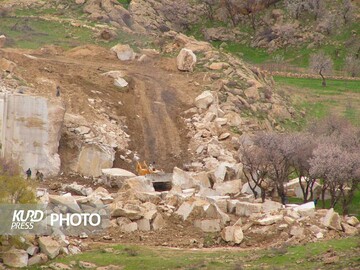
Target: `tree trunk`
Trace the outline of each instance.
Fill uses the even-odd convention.
[[[265,194],[265,189],[261,187],[261,195],[262,203],[266,202],[265,201],[266,193]]]
[[[322,205],[322,209],[325,209],[325,195],[326,189],[322,189],[321,194]]]
[[[322,86],[325,87],[326,87],[326,82],[325,78],[322,73],[322,69],[320,69],[319,73],[322,78]]]

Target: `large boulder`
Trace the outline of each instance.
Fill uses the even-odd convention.
[[[195,220],[194,225],[196,227],[201,229],[202,231],[207,232],[219,232],[221,229],[220,225],[221,223],[220,219],[205,219],[201,220]]]
[[[7,59],[3,58],[1,58],[0,61],[0,70],[5,71],[11,73],[13,72],[17,65],[13,62]]]
[[[236,194],[240,192],[242,185],[241,180],[234,180],[232,181],[228,181],[221,183],[215,183],[214,185],[214,189],[221,195]]]
[[[118,203],[113,203],[111,206],[112,209],[111,214],[112,217],[125,217],[133,221],[141,219],[144,215],[144,209],[137,205],[128,203],[128,204],[123,205],[123,203],[121,202],[116,202]]]
[[[125,180],[127,179],[136,177],[137,176],[133,173],[129,171],[119,168],[110,168],[106,169],[101,169],[102,174],[102,178],[105,184],[112,187],[116,187],[121,188]]]
[[[130,190],[134,192],[155,192],[155,190],[153,186],[152,181],[144,176],[137,176],[137,177],[126,179],[125,179],[121,188],[121,191],[126,191]]]
[[[195,104],[197,108],[202,109],[206,109],[213,103],[215,99],[213,95],[210,91],[204,91],[204,92],[195,98]]]
[[[188,71],[192,72],[196,64],[197,60],[196,55],[189,49],[183,48],[177,57],[177,68],[181,71]]]
[[[335,212],[333,208],[332,208],[328,210],[327,213],[323,219],[322,223],[323,223],[324,226],[331,229],[340,231],[342,230],[341,223],[341,218],[337,212]]]
[[[315,216],[315,205],[313,201],[306,203],[298,206],[293,209],[298,212],[302,217],[308,216],[312,217]]]
[[[221,233],[221,236],[224,241],[229,242],[233,242],[236,244],[240,244],[242,241],[244,237],[243,232],[241,226],[237,225],[233,225],[235,226],[228,226],[223,229]]]
[[[357,228],[347,224],[348,223],[341,223],[341,225],[346,235],[353,236],[359,233],[360,232]]]
[[[134,60],[135,58],[135,54],[132,48],[128,45],[126,45],[118,44],[111,48],[111,49],[117,56],[119,60],[123,61],[127,61]]]
[[[121,231],[124,232],[128,233],[136,231],[138,228],[138,224],[135,222],[133,222],[129,219],[125,217],[121,217],[116,219],[117,223],[119,226]]]
[[[281,203],[280,203],[270,200],[265,200],[264,204],[263,202],[262,205],[262,212],[267,213],[277,212],[284,207],[283,206]]]
[[[164,219],[160,213],[157,213],[151,224],[152,229],[156,231],[157,230],[159,230],[163,228],[166,224],[165,220]]]
[[[260,203],[239,202],[238,202],[236,206],[236,215],[241,216],[250,216],[251,214],[260,213],[262,209],[262,204]]]
[[[40,237],[39,240],[38,240],[41,252],[47,255],[50,259],[54,259],[57,255],[58,256],[60,251],[61,245],[56,241],[50,237],[46,236],[48,237]]]
[[[193,187],[194,185],[194,180],[190,174],[176,167],[173,170],[172,181],[172,185],[181,187],[183,189],[188,189]]]
[[[98,177],[102,175],[102,169],[107,168],[112,168],[115,157],[115,151],[111,148],[103,145],[95,144],[87,144],[83,147],[82,147],[76,162],[74,163],[73,170],[83,175],[88,176]]]
[[[92,192],[92,188],[90,187],[86,187],[82,185],[80,185],[75,182],[72,182],[74,183],[68,185],[65,187],[65,191],[69,192],[74,193],[77,195],[85,196],[89,196]]]
[[[48,259],[47,255],[43,254],[44,253],[40,253],[35,255],[30,258],[29,258],[28,262],[28,266],[30,266],[38,264],[43,264],[47,262],[48,260]]]
[[[76,200],[72,195],[68,193],[66,194],[61,196],[57,195],[49,195],[49,200],[50,202],[55,204],[56,205],[66,206],[70,212],[75,213],[80,213],[82,212],[81,209]]]
[[[347,217],[346,220],[346,222],[350,225],[355,227],[356,226],[360,223],[358,219],[354,216],[350,216],[352,217]]]
[[[26,251],[25,250],[15,249],[10,249],[10,250],[3,253],[2,258],[5,265],[12,267],[26,267],[28,264],[28,255]]]

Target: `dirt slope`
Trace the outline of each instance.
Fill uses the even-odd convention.
[[[67,112],[83,115],[88,121],[99,120],[106,116],[119,122],[130,136],[130,148],[133,152],[137,152],[140,159],[149,162],[155,161],[161,169],[169,172],[175,166],[181,166],[189,157],[185,126],[179,114],[190,107],[195,96],[202,90],[189,81],[188,74],[177,71],[174,59],[153,56],[146,62],[121,62],[115,58],[110,51],[103,48],[92,46],[64,52],[54,48],[35,51],[12,49],[6,49],[1,54],[17,64],[16,76],[26,81],[28,86],[33,86],[27,92],[54,98],[57,84],[61,87],[61,97],[66,103]],[[125,73],[130,85],[126,90],[120,89],[113,85],[113,79],[101,75],[109,70],[121,70]],[[127,169],[134,170],[134,162],[125,162],[118,157],[128,149],[118,149],[115,165]],[[97,101],[94,106],[89,106],[89,98]],[[24,54],[35,56],[36,60],[25,56]]]

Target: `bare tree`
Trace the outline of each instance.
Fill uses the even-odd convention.
[[[317,177],[322,180],[322,188],[321,195],[324,208],[324,200],[325,192],[329,191],[331,198],[331,207],[335,206],[341,200],[344,215],[348,212],[348,208],[354,196],[355,191],[359,189],[360,175],[360,129],[352,126],[350,122],[343,118],[333,115],[316,122],[311,126],[310,130],[318,139],[318,145],[314,151],[313,156],[309,161],[310,165],[310,174],[313,178]]]
[[[272,133],[259,133],[254,139],[254,144],[262,151],[264,156],[264,160],[268,167],[268,171],[267,175],[269,179],[271,179],[275,186],[279,197],[281,198],[281,201],[284,205],[286,202],[286,194],[285,190],[284,185],[288,180],[289,176],[293,171],[291,165],[291,158],[294,154],[294,149],[291,141],[288,135],[284,134]]]
[[[293,156],[291,156],[291,163],[299,179],[299,184],[301,188],[303,195],[303,201],[307,203],[308,199],[313,200],[315,195],[313,193],[314,189],[314,185],[316,181],[316,178],[313,178],[310,173],[310,165],[309,161],[313,156],[313,150],[316,148],[317,142],[312,134],[304,132],[297,133],[291,134],[289,139],[293,146]]]
[[[266,179],[269,169],[269,165],[267,162],[267,158],[262,149],[258,147],[252,143],[242,143],[240,148],[241,160],[243,167],[243,172],[246,179],[250,188],[253,193],[255,198],[259,197],[258,196],[258,192],[256,190],[257,186],[261,191],[261,198],[264,203],[266,195],[266,191],[269,185],[267,184]]]
[[[353,56],[347,56],[345,60],[345,70],[350,76],[355,77],[360,76],[360,59]]]
[[[331,72],[333,68],[333,62],[330,56],[326,55],[323,51],[310,55],[310,67],[312,71],[317,73],[321,76],[322,80],[322,86],[326,88],[326,80],[324,76],[326,74]]]
[[[314,156],[310,161],[311,167],[310,172],[313,177],[318,177],[323,180],[322,197],[322,201],[324,202],[325,191],[328,190],[331,197],[331,205],[332,209],[339,201],[342,201],[343,211],[345,215],[348,211],[348,206],[352,200],[353,196],[359,185],[360,173],[359,168],[360,162],[359,153],[349,152],[344,148],[339,145],[333,140],[324,138],[324,142],[320,144],[314,151]]]

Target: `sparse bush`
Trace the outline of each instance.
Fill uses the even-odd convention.
[[[27,180],[26,180],[20,175],[20,171],[18,167],[14,162],[4,161],[6,160],[0,160],[0,184],[1,188],[0,193],[0,203],[14,203],[12,204],[18,203],[23,204],[28,203],[32,203],[36,202],[36,199],[33,184]]]

